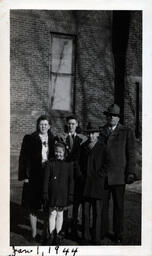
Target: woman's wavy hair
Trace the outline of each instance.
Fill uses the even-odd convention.
[[[51,125],[51,121],[49,116],[47,115],[42,115],[37,119],[36,130],[38,133],[39,131],[39,125],[42,120],[47,120],[49,124],[50,125]],[[50,129],[49,128],[49,130],[50,130]]]

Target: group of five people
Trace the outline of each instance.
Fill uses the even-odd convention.
[[[67,117],[67,132],[60,136],[54,136],[50,130],[50,122],[48,117],[44,115],[40,116],[37,121],[37,131],[24,137],[22,144],[19,161],[19,180],[23,181],[28,184],[29,190],[29,198],[28,203],[29,215],[32,233],[32,240],[36,242],[38,238],[37,229],[37,214],[42,205],[45,213],[43,244],[49,245],[54,244],[60,244],[61,233],[66,230],[68,219],[68,213],[72,206],[71,235],[76,238],[80,205],[82,206],[82,229],[81,244],[85,244],[100,245],[102,240],[108,233],[108,227],[109,219],[108,215],[109,201],[111,194],[113,201],[113,223],[114,239],[117,244],[121,244],[123,239],[124,200],[125,184],[134,182],[135,178],[135,141],[134,132],[130,129],[120,124],[120,109],[118,105],[112,104],[105,113],[107,122],[104,126],[99,128],[89,123],[86,129],[83,133],[87,136],[77,133],[78,125],[77,117],[73,115]]]

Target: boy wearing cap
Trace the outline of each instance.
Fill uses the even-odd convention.
[[[100,141],[105,144],[104,157],[104,170],[107,175],[107,187],[109,191],[112,195],[113,203],[113,226],[115,239],[116,243],[121,244],[123,237],[123,228],[124,206],[124,202],[125,184],[134,182],[135,176],[135,139],[133,131],[131,129],[124,126],[119,123],[120,117],[120,107],[116,104],[112,104],[105,113],[107,121],[106,125],[101,128],[100,133]]]
[[[101,244],[101,229],[104,236],[104,227],[103,219],[101,218],[103,210],[104,204],[104,199],[106,191],[105,192],[104,185],[105,179],[104,174],[102,170],[103,156],[103,146],[102,142],[98,140],[99,134],[99,129],[93,126],[89,123],[87,127],[86,134],[87,132],[88,137],[87,141],[83,143],[81,147],[80,164],[81,171],[83,180],[83,184],[81,188],[82,190],[84,200],[83,203],[83,217],[82,221],[83,227],[83,239],[85,244],[89,244],[91,239],[91,241],[94,245]],[[91,237],[90,230],[90,224],[91,208],[92,206],[93,218],[93,232]]]

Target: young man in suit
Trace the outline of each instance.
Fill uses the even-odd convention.
[[[79,162],[80,154],[80,144],[81,144],[83,140],[81,135],[77,133],[78,127],[78,120],[76,116],[75,115],[71,115],[66,118],[67,129],[66,142],[66,143],[68,147],[68,154],[67,159],[68,161],[72,161]]]
[[[66,143],[68,152],[66,160],[74,163],[74,184],[73,203],[72,218],[72,222],[71,229],[73,237],[76,238],[77,234],[78,214],[80,203],[81,205],[82,196],[80,193],[79,188],[81,180],[80,177],[79,166],[80,152],[80,148],[81,144],[85,138],[86,137],[81,134],[76,132],[80,129],[78,124],[78,120],[76,116],[77,115],[71,115],[66,118],[66,132],[63,137],[60,138]],[[65,215],[65,221],[66,223],[68,217],[68,213],[66,210]],[[68,227],[66,227],[66,232],[68,232]]]
[[[104,161],[105,159],[104,166],[104,172],[107,173],[107,188],[112,195],[113,203],[113,225],[115,241],[117,244],[121,244],[123,239],[124,206],[124,202],[125,184],[129,184],[134,182],[135,178],[135,138],[134,133],[131,129],[124,126],[119,123],[120,117],[120,109],[118,105],[112,104],[104,113],[106,116],[107,122],[105,126],[101,127],[100,136],[100,140],[104,143],[105,147],[104,155],[105,154]]]

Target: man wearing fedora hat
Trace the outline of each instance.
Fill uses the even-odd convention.
[[[102,171],[103,155],[102,153],[103,149],[103,144],[98,140],[99,134],[99,128],[89,123],[86,131],[88,138],[86,142],[81,145],[80,164],[80,168],[82,175],[82,183],[81,192],[84,198],[82,211],[83,215],[82,221],[83,227],[83,239],[86,245],[90,243],[101,245],[101,229],[103,234],[104,224],[101,219],[104,203],[104,193],[108,193],[104,188],[104,183],[105,179],[104,174]],[[93,228],[92,230],[93,232],[91,237],[90,230],[90,220],[91,208],[93,215]]]
[[[120,117],[120,109],[117,104],[113,104],[109,106],[108,110],[103,113],[106,115],[107,122],[105,126],[101,127],[100,132],[100,139],[105,146],[104,151],[104,163],[103,167],[104,171],[107,175],[107,188],[112,195],[113,203],[113,223],[114,235],[116,243],[121,244],[123,237],[123,225],[124,207],[124,203],[125,183],[129,184],[134,182],[135,176],[135,138],[134,133],[131,129],[124,126],[119,123]]]

